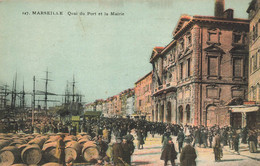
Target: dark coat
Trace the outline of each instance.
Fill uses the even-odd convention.
[[[183,142],[185,137],[183,132],[182,131],[178,133],[177,140],[179,142]]]
[[[162,152],[161,157],[160,159],[166,161],[170,160],[174,160],[177,159],[177,151],[176,153],[174,143],[170,144],[171,143],[167,143],[165,147]]]
[[[200,141],[201,135],[200,130],[196,130],[195,133],[195,137],[194,135],[195,139],[195,143],[200,143]]]
[[[113,157],[113,162],[117,165],[123,164],[122,163],[122,162],[119,158],[123,159],[123,152],[124,154],[123,149],[121,143],[115,143],[113,146],[112,150],[114,151],[112,151]]]
[[[64,140],[60,138],[59,140],[58,138],[56,149],[56,156],[58,159],[58,163],[61,164],[65,165],[65,144]]]
[[[180,157],[180,165],[183,166],[196,166],[196,164],[195,160],[197,157],[195,150],[191,145],[186,145],[182,150]]]
[[[130,164],[131,160],[131,149],[128,143],[122,143],[123,153],[123,159],[126,163]]]
[[[139,131],[137,131],[137,140],[140,141],[140,145],[144,144],[144,138],[142,133],[139,129]]]
[[[101,157],[105,157],[107,149],[108,149],[108,145],[103,141],[97,141],[97,143],[96,143],[99,148],[100,153]]]

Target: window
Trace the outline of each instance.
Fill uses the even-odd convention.
[[[236,77],[242,77],[243,75],[242,60],[241,58],[234,58],[233,61],[233,76]]]
[[[180,40],[180,43],[179,46],[181,52],[184,48],[184,40],[182,40],[184,39]]]
[[[220,43],[220,35],[221,33],[219,29],[215,28],[211,29],[208,29],[208,39],[207,43],[209,44],[216,43]]]
[[[187,33],[186,42],[187,46],[191,46],[192,44],[192,40],[191,33],[189,32]]]
[[[187,76],[190,77],[190,59],[191,58],[187,59]]]
[[[257,91],[256,87],[252,87],[252,98],[254,102],[256,99],[256,89]]]
[[[218,58],[216,57],[209,57],[208,60],[208,75],[211,76],[217,76],[218,74]]]
[[[176,47],[174,47],[171,52],[171,61],[174,62],[175,62],[175,55]]]
[[[183,63],[180,63],[180,78],[182,81],[183,77]]]
[[[255,26],[253,26],[253,40],[257,40],[256,39],[258,36],[258,24],[257,22]]]
[[[233,41],[234,40],[233,42],[236,43],[240,43],[241,38],[241,34],[235,33],[237,34],[233,34],[233,39],[234,37]]]
[[[254,72],[257,68],[257,54],[253,55],[252,59],[253,71],[251,72]]]

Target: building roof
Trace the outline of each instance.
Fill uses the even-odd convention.
[[[147,77],[151,74],[152,74],[152,71],[150,71],[150,72],[141,78],[136,82],[134,83],[137,84],[138,83]]]
[[[160,53],[164,48],[165,47],[160,47],[156,46],[158,47],[154,47],[153,51],[157,52],[155,53]]]
[[[154,47],[150,58],[151,58],[151,59],[159,54],[163,51],[164,47],[160,47],[156,46],[158,47]]]
[[[255,3],[256,5],[257,0],[252,0],[250,3],[250,4],[246,12],[249,13],[251,9],[254,9],[255,7]]]
[[[168,45],[164,47],[164,49],[160,51],[161,52],[154,54],[153,52],[150,59],[150,63],[157,57],[168,52],[176,42],[176,40],[172,40]]]
[[[174,29],[173,34],[176,34],[184,25],[184,23],[189,21],[193,18],[190,16],[186,15],[182,15],[179,20],[175,28]]]
[[[196,15],[192,16],[182,15],[179,20],[176,27],[173,32],[174,40],[173,40],[162,50],[158,53],[156,53],[155,54],[154,49],[150,60],[151,63],[155,58],[168,52],[169,48],[171,48],[176,42],[176,41],[180,35],[181,36],[184,33],[195,23],[218,23],[223,25],[224,24],[237,24],[249,26],[249,20],[247,19],[234,18],[232,19],[215,17],[213,16],[202,16]]]

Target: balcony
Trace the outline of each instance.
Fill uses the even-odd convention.
[[[161,85],[157,88],[155,88],[153,95],[154,96],[156,96],[160,94],[165,93],[172,91],[176,91],[176,83],[174,82],[169,82],[171,83],[166,83],[168,84]]]

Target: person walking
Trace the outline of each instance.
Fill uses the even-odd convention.
[[[222,156],[222,148],[220,142],[220,135],[217,133],[216,132],[213,142],[213,148],[215,159],[216,162],[220,161]]]
[[[248,140],[249,147],[249,151],[252,153],[258,152],[257,151],[257,139],[256,134],[252,133],[250,133]]]
[[[240,155],[239,150],[239,138],[240,138],[238,133],[235,132],[233,137],[234,147],[234,148],[238,155],[239,153]]]
[[[241,133],[242,138],[241,143],[246,144],[247,142],[248,129],[246,125],[242,130],[242,135]]]
[[[181,150],[183,146],[183,142],[185,137],[182,129],[181,129],[178,134],[177,138],[178,144],[178,148],[180,154],[181,152]]]
[[[211,129],[209,132],[209,137],[208,137],[210,145],[209,147],[212,148],[213,135],[213,131]]]
[[[194,134],[194,140],[195,138],[193,145],[194,148],[196,144],[199,144],[200,147],[201,140],[200,142],[201,135],[200,130],[197,128],[196,127]]]
[[[197,157],[197,155],[195,150],[193,146],[191,146],[191,142],[190,138],[185,138],[184,141],[185,145],[186,144],[182,150],[180,157],[180,166],[196,166],[196,162],[195,160]]]
[[[164,160],[164,166],[166,166],[169,160],[171,161],[172,166],[175,166],[175,159],[177,159],[177,152],[176,152],[174,144],[171,137],[169,137],[168,140],[168,142],[162,152],[160,159],[163,160]]]
[[[61,134],[60,137],[57,142],[56,151],[56,156],[58,159],[58,163],[64,166],[66,165],[65,158],[65,144],[64,139],[65,135],[63,134]]]
[[[162,150],[165,148],[168,143],[170,136],[170,132],[165,132],[162,137],[161,144],[162,142]]]
[[[137,139],[138,143],[137,141],[138,150],[139,149],[143,149],[144,139],[143,135],[141,130],[138,130],[137,133]],[[142,147],[143,148],[141,148],[141,147]]]

